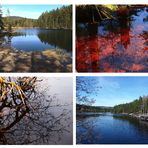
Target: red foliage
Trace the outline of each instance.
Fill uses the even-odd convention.
[[[147,47],[145,47],[145,41],[141,36],[135,35],[131,33],[128,31],[124,31],[124,34],[117,35],[113,34],[112,33],[111,38],[102,37],[98,36],[90,37],[83,37],[77,38],[76,45],[76,59],[77,71],[80,72],[133,72],[144,71],[148,71],[147,64],[148,56]]]
[[[127,7],[121,7],[116,13],[118,21],[118,25],[111,21],[106,21],[101,24],[106,26],[100,26],[101,22],[98,26],[92,26],[92,30],[95,32],[93,36],[91,30],[91,25],[88,26],[88,33],[92,34],[89,36],[77,37],[76,44],[76,68],[78,72],[148,72],[148,37],[147,24],[143,20],[147,15],[147,9],[143,9],[136,11],[138,9],[133,7],[130,9]],[[116,24],[117,28],[115,30]],[[95,27],[97,29],[94,31]]]

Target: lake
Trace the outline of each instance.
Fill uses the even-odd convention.
[[[128,8],[120,12],[120,10],[111,14],[116,18],[114,19],[108,19],[102,20],[97,23],[77,23],[77,27],[76,50],[76,66],[78,72],[148,72],[148,14],[148,7],[144,6],[138,7]]]
[[[24,29],[19,29],[15,31],[17,33],[12,36],[8,37],[8,36],[5,37],[6,41],[6,43],[12,47],[18,50],[29,51],[41,51],[47,49],[62,49],[71,52],[72,48],[72,31],[70,30],[58,29],[60,30],[53,30],[34,28],[28,28]]]
[[[53,30],[34,28],[26,28],[24,29],[20,29],[16,30],[16,32],[9,36],[1,37],[0,52],[0,72],[71,72],[72,70],[72,31],[70,30],[63,30],[65,29],[57,30]]]
[[[124,115],[115,114],[107,113],[98,113],[98,115],[95,114],[95,116],[90,116],[90,114],[85,116],[84,117],[85,113],[84,112],[83,117],[81,113],[81,115],[77,116],[77,126],[76,130],[77,138],[77,144],[148,144],[148,123],[141,121],[138,120],[134,118]]]

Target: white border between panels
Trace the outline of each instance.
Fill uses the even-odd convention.
[[[146,0],[139,0],[141,1],[135,0],[111,0],[113,1],[107,0],[1,0],[0,4],[1,3],[2,4],[145,4],[146,2]]]
[[[73,77],[73,73],[0,73],[0,76],[5,77],[20,77],[29,76],[44,77]]]
[[[146,148],[148,146],[146,145],[104,145],[76,145],[76,76],[148,76],[148,73],[77,73],[75,69],[76,64],[75,59],[76,54],[75,45],[75,39],[76,31],[75,26],[76,28],[75,21],[75,5],[78,4],[148,4],[148,0],[146,3],[146,0],[139,0],[141,1],[135,0],[111,0],[113,1],[107,0],[63,0],[1,0],[0,3],[1,4],[33,4],[37,5],[44,4],[72,4],[73,6],[73,15],[72,13],[73,27],[72,31],[73,33],[72,40],[73,46],[72,44],[73,49],[72,53],[73,57],[73,67],[72,65],[73,72],[71,73],[0,73],[0,76],[9,77],[7,76],[15,77],[20,76],[18,77],[24,76],[28,76],[47,77],[73,77],[73,145],[48,145],[44,146],[45,147],[49,147],[50,146],[50,148],[59,147],[70,148],[68,147],[79,148],[83,148],[93,146],[93,148],[98,148],[98,146],[101,148],[112,147],[112,148],[115,147],[116,148],[120,146],[122,148],[123,148],[126,146],[127,148],[131,147],[135,148],[142,147]],[[42,146],[38,145],[39,146],[32,145],[31,146],[27,146],[28,147],[44,147]],[[7,146],[1,145],[1,148],[6,147],[10,147],[10,145]],[[11,147],[15,148],[19,147],[17,148],[21,147],[17,145],[18,146],[11,146]],[[26,146],[22,146],[21,145],[22,148],[26,148]]]

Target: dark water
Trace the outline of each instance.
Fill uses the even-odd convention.
[[[148,8],[144,6],[142,7],[132,7],[131,9],[119,10],[112,13],[115,19],[102,20],[98,23],[77,23],[77,29],[76,52],[76,64],[78,72],[148,72]]]
[[[97,117],[91,116],[87,116],[82,118],[82,116],[77,118],[77,144],[123,144],[148,144],[148,123],[140,121],[136,119],[132,118],[128,116],[122,115],[115,115],[108,113],[106,114],[100,114],[100,116],[95,116]]]
[[[16,31],[16,34],[10,37],[6,37],[6,43],[9,43],[10,46],[18,50],[31,51],[41,51],[45,49],[58,49],[56,48],[64,49],[67,51],[71,51],[72,47],[72,34],[71,30],[52,30],[33,28],[29,28],[27,29],[20,29]]]

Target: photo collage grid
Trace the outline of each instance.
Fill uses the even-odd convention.
[[[99,3],[82,4],[76,3],[66,4],[26,4],[6,4],[4,3],[0,4],[0,145],[85,145],[89,144],[93,145],[97,144],[101,145],[116,144],[148,144],[148,66],[148,4],[103,4]]]

